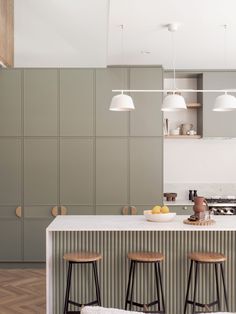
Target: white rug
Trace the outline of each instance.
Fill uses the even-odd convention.
[[[137,312],[131,311],[133,312],[123,310],[110,308],[106,308],[95,306],[87,306],[83,308],[82,307],[81,314],[142,314],[141,312]]]

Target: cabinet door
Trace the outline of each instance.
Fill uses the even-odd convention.
[[[106,69],[97,69],[96,72],[96,136],[123,136],[128,135],[128,112],[115,112],[109,111],[109,107],[111,102],[112,97],[117,94],[112,93],[112,89],[116,89],[127,88],[127,84],[128,70],[124,68],[110,68]]]
[[[21,141],[17,139],[8,139],[0,138],[0,152],[1,150],[0,159],[0,178],[1,176],[0,185],[0,205],[14,205],[18,206],[21,202]]]
[[[215,98],[221,94],[217,93],[203,93],[203,137],[236,137],[236,123],[235,125],[236,117],[236,112],[216,112],[212,111],[214,104]],[[235,89],[236,85],[236,72],[205,72],[203,75],[203,89]]]
[[[28,69],[24,71],[24,134],[27,136],[45,136],[49,135],[53,136],[57,135],[58,91],[57,85],[58,79],[57,70],[47,69]]]
[[[130,128],[131,136],[162,136],[163,132],[163,118],[161,109],[162,101],[162,93],[131,93],[134,103],[136,109],[130,113],[131,120],[130,121]],[[163,85],[163,72],[162,68],[144,68],[130,68],[130,89],[162,89]]]
[[[178,206],[170,206],[168,205],[169,208],[171,212],[175,212],[178,215],[189,215],[189,216],[193,214],[193,206],[180,205]]]
[[[128,168],[128,144],[127,139],[111,138],[113,139],[105,138],[101,138],[96,140],[96,205],[119,205],[128,204],[128,176],[127,172]]]
[[[53,219],[53,217],[51,214],[51,207],[47,206],[29,206],[24,208],[24,261],[45,261],[46,257],[46,229]]]
[[[93,190],[94,186],[93,169],[94,160],[93,157],[93,139],[61,139],[60,176],[60,203],[64,205],[89,205],[93,204]]]
[[[60,71],[60,128],[61,126],[60,134],[63,136],[93,136],[94,106],[94,70],[84,69],[66,69]]]
[[[163,140],[161,136],[157,138],[131,138],[130,141],[130,200],[132,205],[143,205],[160,204],[162,203],[163,179]]]
[[[21,136],[21,71],[17,70],[1,69],[0,74],[0,113],[1,111],[0,118],[0,136]]]
[[[51,139],[25,139],[24,148],[24,201],[26,205],[39,205],[48,204],[53,205],[58,203],[58,193],[57,195],[58,187],[58,172],[57,149],[57,140]]]
[[[16,216],[16,206],[1,206],[0,209],[0,261],[22,261],[22,219]]]

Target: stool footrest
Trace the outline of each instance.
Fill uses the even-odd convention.
[[[213,306],[219,303],[217,302],[219,301],[214,301],[208,304],[204,304],[196,302],[195,303],[196,306],[204,308],[208,307],[208,308]],[[193,305],[194,303],[193,301],[189,300],[187,300],[187,303]]]
[[[134,301],[132,301],[132,303],[134,306],[143,307],[145,306],[148,307],[158,304],[160,302],[157,300],[155,301],[154,301],[150,303],[146,304],[142,304]],[[131,301],[129,300],[126,302],[129,304],[131,304]]]
[[[71,300],[68,300],[68,303],[72,305],[80,307],[85,306],[93,305],[98,304],[98,300],[92,301],[88,303],[83,304],[75,302]]]

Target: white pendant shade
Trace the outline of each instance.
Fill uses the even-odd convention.
[[[164,98],[161,110],[164,111],[169,111],[167,112],[173,111],[177,111],[186,110],[187,108],[185,101],[183,96],[176,94],[170,94],[172,95],[168,95]]]
[[[113,98],[112,98],[109,110],[114,111],[131,111],[135,109],[132,98],[129,96],[122,93],[121,94],[113,96]]]
[[[218,112],[227,111],[231,111],[236,110],[236,98],[233,96],[226,93],[223,95],[219,95],[221,96],[216,97],[214,106],[213,111],[220,111]]]

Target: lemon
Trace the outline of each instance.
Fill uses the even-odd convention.
[[[161,213],[169,213],[170,210],[169,210],[168,206],[163,206],[161,209]]]
[[[161,206],[156,205],[156,207],[155,205],[152,209],[152,214],[160,214],[161,212]]]

